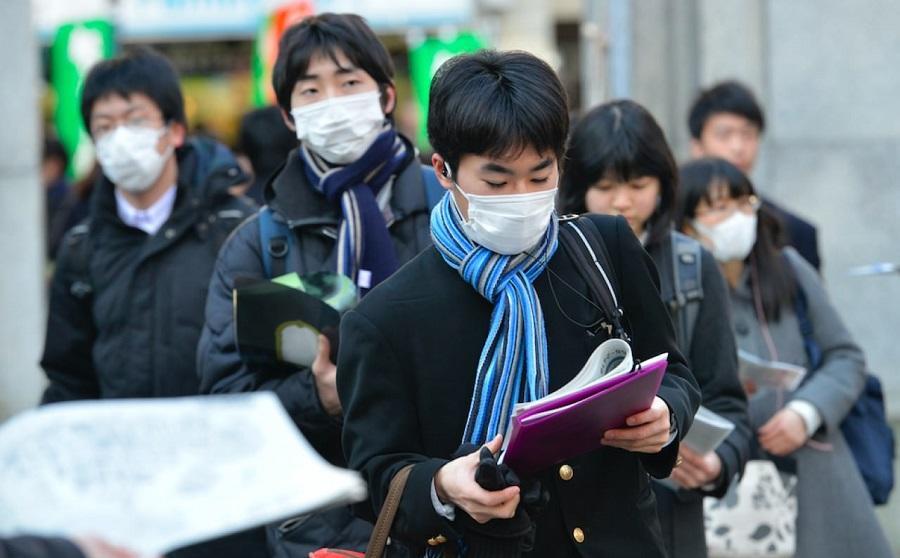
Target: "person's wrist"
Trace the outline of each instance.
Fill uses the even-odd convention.
[[[444,483],[446,479],[446,465],[437,470],[433,479],[436,494],[441,503],[445,505],[451,504],[452,502],[444,487]]]
[[[713,465],[712,470],[713,475],[711,479],[706,483],[718,486],[722,478],[724,472],[724,468],[723,463],[720,456],[715,452],[711,452]]]

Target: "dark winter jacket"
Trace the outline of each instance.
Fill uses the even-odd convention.
[[[247,179],[226,147],[209,140],[193,139],[177,150],[178,164],[177,195],[172,214],[160,230],[152,236],[125,224],[118,216],[113,184],[103,176],[95,189],[89,220],[69,232],[62,243],[52,284],[45,348],[41,364],[51,382],[43,395],[43,403],[81,399],[197,395],[196,348],[202,326],[206,292],[218,249],[231,230],[253,211],[247,201],[230,196],[228,188]]]
[[[197,353],[197,368],[201,376],[201,391],[205,393],[227,393],[266,390],[274,391],[307,440],[327,459],[336,465],[344,465],[340,442],[341,422],[329,416],[321,406],[310,369],[285,366],[275,362],[268,366],[247,365],[238,353],[234,335],[232,292],[236,278],[265,278],[258,215],[240,226],[224,246],[219,256],[210,285],[206,311],[206,323]],[[267,186],[266,200],[276,219],[286,222],[294,234],[294,243],[285,263],[285,272],[296,272],[301,275],[336,270],[334,248],[342,211],[311,186],[295,150],[289,155],[286,163]],[[274,556],[305,557],[310,551],[322,546],[364,549],[371,527],[368,523],[354,519],[348,506],[289,520],[270,528],[269,539]],[[421,166],[411,157],[391,185],[389,230],[399,262],[403,264],[430,245],[429,215]]]
[[[699,304],[689,347],[685,338],[679,338],[679,347],[685,356],[701,390],[703,406],[736,424],[735,429],[716,451],[722,463],[722,472],[719,479],[708,491],[683,489],[676,491],[660,483],[654,483],[663,535],[670,558],[687,558],[702,557],[707,555],[703,518],[703,494],[719,497],[723,496],[733,478],[741,474],[749,455],[752,436],[747,413],[747,400],[737,374],[737,351],[731,324],[730,300],[727,286],[714,258],[707,250],[700,248],[700,270],[703,299],[686,304]],[[659,270],[663,300],[667,303],[675,323],[680,324],[679,310],[675,301],[675,270],[671,237],[667,235],[647,246],[647,250]]]
[[[463,511],[457,508],[455,521],[448,521],[434,510],[430,487],[436,472],[448,461],[460,444],[472,396],[478,362],[491,321],[492,305],[445,263],[436,249],[427,250],[370,293],[341,323],[343,342],[338,361],[338,389],[345,410],[344,447],[350,466],[362,473],[369,486],[369,500],[359,511],[371,517],[382,507],[391,480],[400,468],[414,463],[391,533],[393,539],[411,549],[410,556],[422,556],[424,548],[457,538]],[[665,557],[650,476],[668,477],[680,446],[675,440],[657,454],[638,454],[607,446],[543,470],[538,476],[551,498],[536,522],[536,537],[529,557]],[[667,351],[670,363],[658,393],[674,413],[679,438],[689,428],[699,402],[699,390],[676,345],[672,323],[660,298],[654,266],[622,218],[591,215],[609,252],[614,282],[636,358],[644,360]],[[583,303],[589,286],[564,250],[557,250],[547,269],[533,282],[545,321],[551,392],[568,383],[606,336],[577,325],[598,323],[596,307]]]
[[[85,558],[84,554],[72,543],[65,539],[28,536],[20,536],[10,538],[0,539],[0,558]]]

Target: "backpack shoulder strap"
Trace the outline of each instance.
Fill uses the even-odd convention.
[[[69,289],[71,295],[79,299],[87,299],[93,292],[93,284],[90,272],[90,263],[92,252],[89,236],[91,224],[89,219],[86,220],[72,228],[66,237],[68,256],[72,278]]]
[[[266,278],[278,277],[285,274],[287,265],[287,257],[294,245],[293,232],[283,220],[276,219],[273,211],[269,206],[265,206],[258,211],[258,224],[260,236],[260,244]]]
[[[577,218],[564,218],[560,220],[559,236],[561,244],[582,275],[595,299],[599,302],[604,315],[601,325],[606,330],[608,335],[628,339],[621,322],[622,312],[611,277],[612,269],[608,252],[597,228],[589,218],[579,217]]]
[[[429,210],[433,209],[442,198],[445,192],[444,188],[440,184],[436,176],[432,167],[424,165],[420,165],[421,169],[427,205]]]
[[[682,349],[688,352],[692,342],[693,332],[703,297],[702,278],[702,264],[701,245],[697,240],[675,231],[671,231],[671,242],[675,305],[674,309],[677,313],[678,319],[676,325],[679,330],[679,337],[682,341]]]

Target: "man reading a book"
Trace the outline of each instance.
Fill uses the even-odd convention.
[[[309,367],[277,360],[248,362],[237,348],[232,297],[236,280],[266,280],[297,272],[304,282],[321,271],[346,276],[355,288],[354,297],[362,296],[431,243],[423,171],[411,142],[396,131],[392,117],[396,100],[391,57],[361,16],[327,13],[308,18],[287,30],[281,40],[273,72],[273,87],[286,124],[298,137],[299,145],[265,186],[266,207],[239,227],[221,249],[209,287],[205,327],[197,352],[203,393],[226,393],[273,390],[300,430],[317,451],[334,464],[344,464],[340,445],[341,405],[335,387],[336,368],[328,338],[318,336],[318,354]],[[304,557],[321,546],[364,549],[372,526],[353,517],[347,506],[273,525],[268,531],[274,557]]]
[[[373,291],[342,319],[337,388],[345,411],[343,443],[350,467],[363,472],[371,498],[359,511],[369,518],[382,507],[392,477],[407,464],[413,467],[391,531],[393,544],[414,556],[464,548],[467,556],[665,556],[649,476],[667,477],[675,464],[680,437],[688,430],[700,400],[697,386],[676,346],[672,325],[659,296],[656,270],[623,218],[590,216],[596,239],[605,245],[612,268],[606,270],[622,313],[621,319],[636,359],[645,360],[668,352],[668,367],[657,395],[648,409],[626,417],[626,426],[603,433],[603,446],[518,479],[483,450],[498,453],[514,405],[546,396],[572,380],[596,347],[611,336],[601,324],[601,304],[592,297],[583,270],[559,246],[560,221],[554,210],[558,175],[568,130],[568,109],[564,89],[552,68],[529,53],[484,51],[453,58],[438,70],[431,87],[428,129],[434,170],[446,192],[432,214],[431,233],[435,243]],[[576,443],[579,432],[568,432]]]

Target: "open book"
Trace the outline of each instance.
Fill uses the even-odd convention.
[[[306,276],[291,273],[271,280],[247,279],[238,278],[235,282],[233,302],[236,344],[244,362],[266,364],[276,361],[303,367],[311,365],[317,353],[319,334],[325,335],[330,341],[332,362],[337,360],[339,322],[341,314],[356,303],[356,289],[351,279],[341,274],[321,272]]]
[[[767,387],[792,391],[800,385],[807,372],[804,367],[777,361],[768,361],[744,350],[738,350],[739,366],[739,377],[745,385],[749,384],[756,389]]]
[[[21,413],[0,427],[0,537],[23,533],[51,536],[95,535],[148,556],[156,556],[183,546],[326,507],[363,500],[367,490],[359,474],[331,466],[304,440],[274,394],[261,392],[252,394],[136,400],[116,400],[54,404]]]
[[[603,431],[624,426],[626,418],[649,408],[658,390],[667,365],[667,354],[660,354],[635,368],[629,344],[619,339],[610,339],[598,346],[580,372],[562,388],[536,401],[516,405],[507,428],[501,460],[520,474],[532,473],[558,462],[599,448]]]

